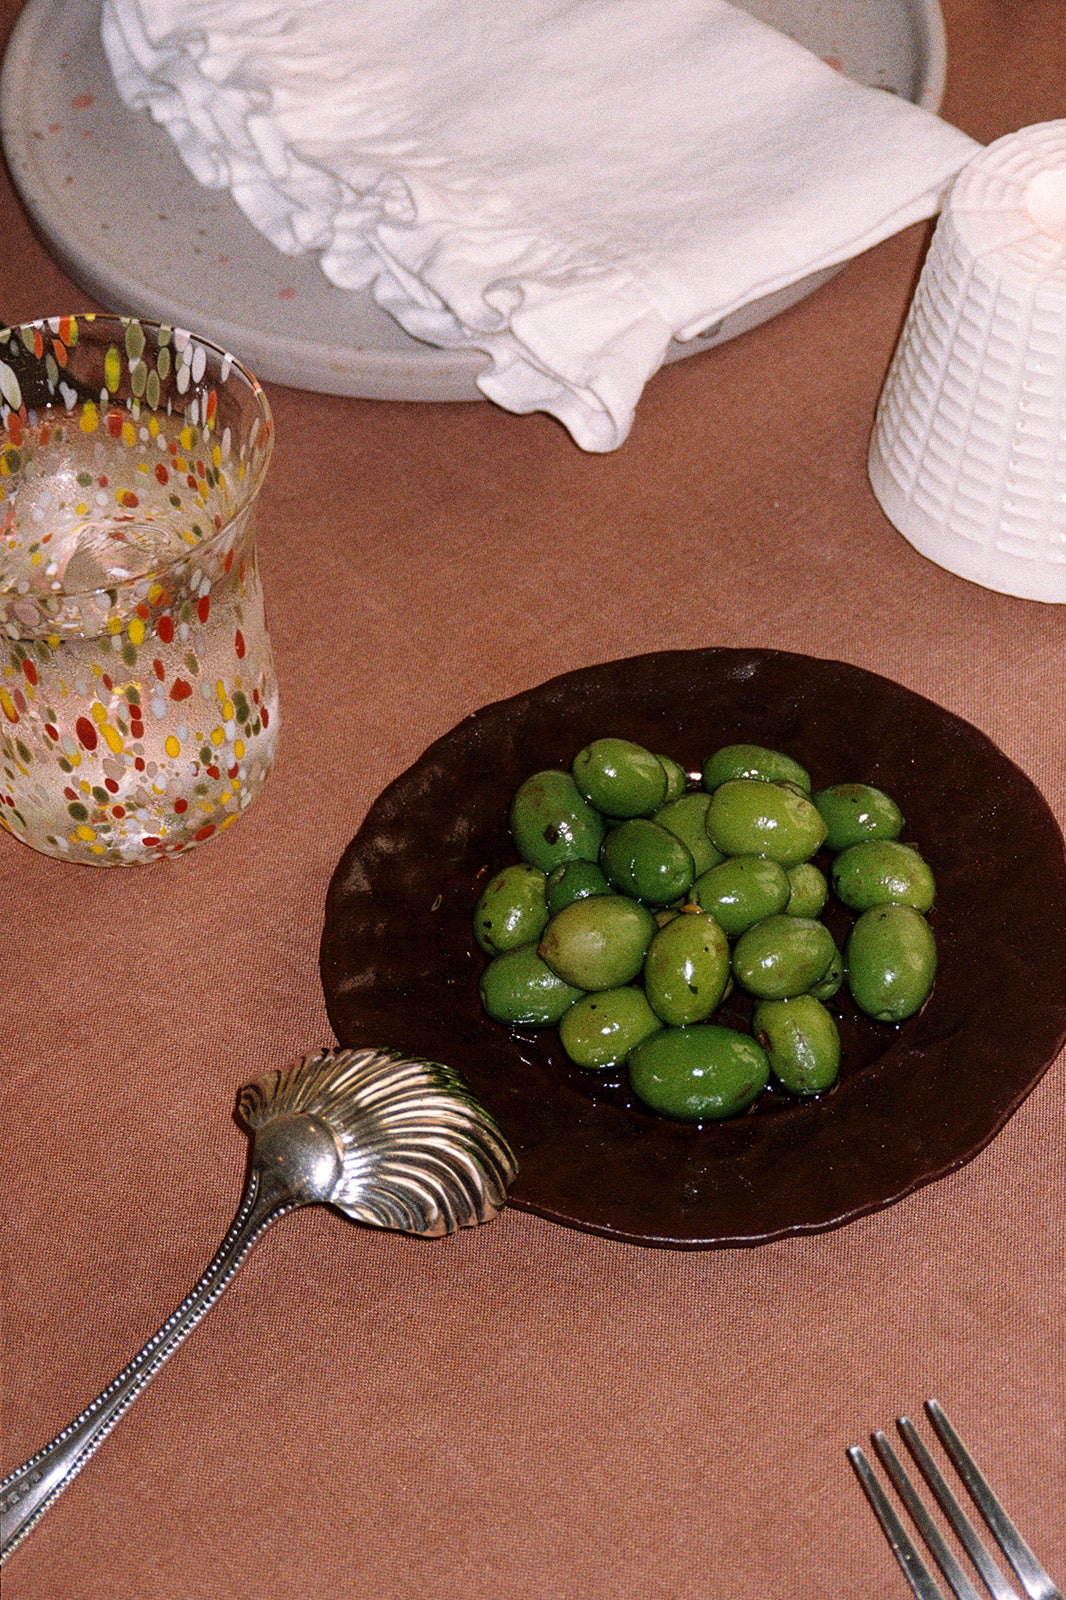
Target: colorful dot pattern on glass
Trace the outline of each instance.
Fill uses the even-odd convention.
[[[228,828],[259,792],[275,760],[279,721],[276,686],[254,544],[254,504],[273,448],[270,410],[256,381],[226,353],[184,332],[130,319],[86,316],[58,318],[0,332],[0,825],[38,850],[71,862],[131,865],[184,851]]]

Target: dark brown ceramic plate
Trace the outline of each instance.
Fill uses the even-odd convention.
[[[685,1248],[743,1245],[834,1227],[892,1202],[967,1162],[989,1142],[1037,1082],[1066,1039],[1066,855],[1057,822],[1034,785],[976,728],[921,696],[854,666],[779,652],[714,649],[647,655],[574,672],[478,712],[435,743],[378,798],[338,866],[328,892],[320,966],[330,1020],[342,1045],[382,1044],[444,1061],[458,1070],[499,1121],[521,1161],[510,1202],[557,1222],[635,1243]],[[476,990],[483,959],[471,936],[471,911],[486,877],[512,857],[506,826],[508,800],[522,778],[541,767],[566,766],[583,743],[606,733],[621,734],[676,758],[691,771],[719,744],[742,740],[783,748],[805,764],[816,787],[850,778],[874,783],[895,796],[938,881],[933,914],[941,961],[933,995],[921,1014],[897,1029],[871,1023],[840,1001],[844,1064],[837,1088],[812,1103],[770,1094],[740,1118],[699,1127],[671,1122],[639,1109],[621,1083],[570,1067],[550,1030],[505,1030],[482,1015]]]

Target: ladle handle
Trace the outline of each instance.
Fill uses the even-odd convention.
[[[0,1564],[5,1561],[111,1431],[120,1417],[219,1297],[259,1237],[294,1204],[264,1190],[260,1173],[253,1168],[239,1209],[219,1249],[198,1282],[163,1325],[100,1394],[60,1434],[0,1482]]]

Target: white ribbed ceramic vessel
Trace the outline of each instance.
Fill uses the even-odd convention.
[[[938,224],[879,404],[868,460],[871,484],[887,516],[916,549],[945,568],[989,588],[1028,599],[1066,603],[1066,120],[1035,125],[996,141],[972,160],[954,183]]]

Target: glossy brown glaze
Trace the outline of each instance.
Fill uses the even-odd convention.
[[[886,1205],[971,1159],[987,1144],[1040,1078],[1066,1038],[1066,861],[1061,833],[1043,798],[1027,777],[972,725],[891,681],[846,664],[781,652],[712,649],[629,658],[561,676],[512,699],[487,706],[436,742],[378,798],[336,869],[327,898],[320,967],[330,1019],[341,1044],[389,1046],[443,1061],[460,1072],[500,1123],[520,1158],[510,1203],[559,1222],[632,1242],[683,1248],[746,1244],[833,1227]],[[784,749],[806,765],[815,787],[846,780],[868,781],[892,794],[936,876],[935,926],[941,963],[933,995],[921,1014],[897,1029],[868,1022],[843,997],[837,1008],[844,1050],[841,1078],[834,1091],[810,1103],[770,1094],[741,1117],[701,1127],[669,1122],[634,1104],[623,1083],[571,1067],[551,1030],[506,1030],[483,1016],[476,991],[483,958],[472,938],[470,913],[487,876],[513,857],[506,825],[508,801],[521,779],[541,767],[566,767],[581,745],[603,734],[621,734],[676,758],[691,772],[720,744],[743,740]],[[830,913],[838,940],[847,930],[838,907]],[[737,1000],[732,1017],[743,1024],[745,1001]]]

